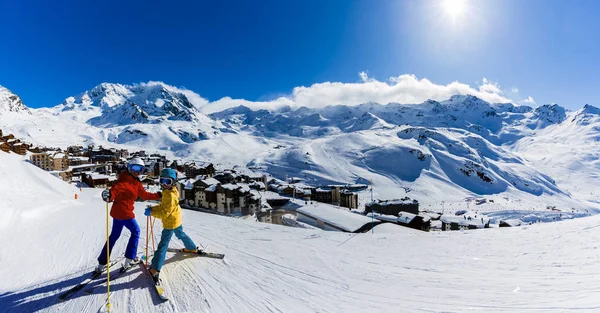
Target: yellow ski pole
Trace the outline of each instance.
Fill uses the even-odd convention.
[[[106,206],[106,238],[107,260],[107,311],[110,312],[111,305],[110,298],[110,253],[109,232],[109,206],[107,201]]]
[[[146,226],[146,241],[145,256],[146,260],[145,265],[147,269],[148,266],[148,252],[149,234],[149,223],[150,217],[147,217]]]
[[[154,228],[154,223],[156,218],[152,218],[151,226],[151,230],[152,242],[153,252],[157,251],[156,250],[155,245],[155,236],[153,232]]]

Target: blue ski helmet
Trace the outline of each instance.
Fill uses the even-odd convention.
[[[160,177],[165,177],[173,179],[173,181],[176,181],[177,179],[177,174],[175,170],[170,168],[166,168],[162,170],[160,174]]]

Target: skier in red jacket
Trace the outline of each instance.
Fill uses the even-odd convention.
[[[144,163],[142,159],[136,157],[129,161],[127,167],[127,171],[123,171],[119,176],[115,184],[109,189],[105,189],[102,193],[102,199],[106,202],[114,202],[111,209],[110,214],[113,219],[112,230],[109,237],[110,250],[111,254],[115,243],[120,237],[123,227],[126,227],[131,233],[125,253],[125,262],[123,267],[127,268],[139,263],[140,258],[136,256],[138,243],[140,235],[140,229],[136,221],[134,211],[134,202],[139,198],[146,200],[159,200],[161,196],[161,192],[155,193],[150,193],[145,190],[139,179],[144,167]],[[98,258],[99,265],[96,269],[97,272],[104,272],[107,261],[106,248],[106,242]]]

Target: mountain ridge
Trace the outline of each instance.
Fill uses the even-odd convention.
[[[574,183],[560,178],[563,172],[552,170],[560,162],[572,164],[579,162],[584,173],[596,174],[594,155],[560,154],[558,161],[541,161],[530,147],[539,147],[536,142],[546,142],[546,147],[553,146],[551,131],[564,128],[578,116],[584,116],[588,124],[576,123],[569,128],[573,137],[582,126],[592,139],[600,128],[600,120],[593,118],[597,110],[589,105],[573,113],[556,104],[534,108],[507,103],[489,103],[474,96],[456,95],[444,101],[428,100],[419,104],[379,103],[369,102],[355,106],[333,105],[322,108],[284,107],[271,110],[255,109],[242,105],[207,115],[201,113],[202,102],[189,100],[201,97],[162,83],[151,83],[127,85],[103,83],[52,108],[32,109],[33,117],[28,121],[7,123],[25,139],[44,140],[44,145],[92,144],[165,153],[174,158],[200,158],[222,165],[249,165],[263,168],[270,174],[281,179],[288,175],[303,177],[310,183],[364,183],[372,180],[381,187],[375,194],[381,197],[398,197],[398,190],[413,190],[412,196],[431,199],[450,198],[458,199],[472,196],[509,194],[530,202],[559,202],[566,206],[586,206],[597,197],[578,193],[572,187]],[[60,141],[55,134],[64,134]],[[583,200],[573,199],[574,194]]]

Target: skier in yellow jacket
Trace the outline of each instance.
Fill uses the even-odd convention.
[[[163,229],[160,242],[152,260],[150,271],[156,283],[159,281],[159,273],[163,265],[168,247],[170,241],[174,232],[176,237],[183,241],[185,247],[184,252],[196,253],[198,248],[191,238],[184,233],[182,225],[182,217],[181,208],[179,205],[179,192],[175,184],[177,177],[175,170],[168,168],[161,171],[160,180],[161,189],[163,189],[161,202],[155,206],[148,206],[145,211],[145,216],[153,216],[162,220],[163,225]]]

